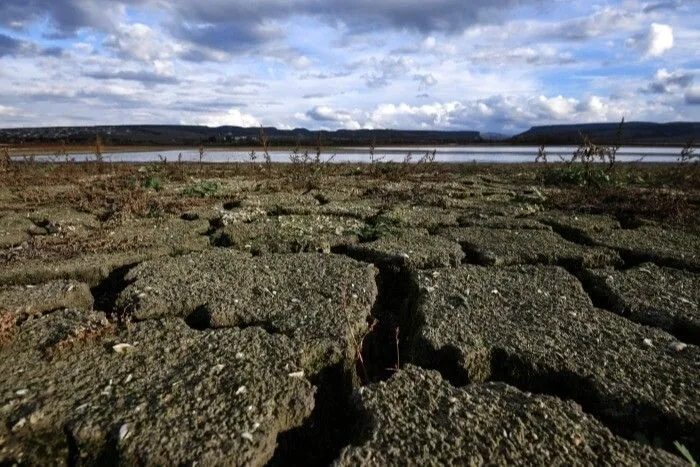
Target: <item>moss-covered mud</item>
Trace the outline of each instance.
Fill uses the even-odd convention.
[[[618,179],[637,181],[603,189],[541,186],[542,169],[534,166],[471,166],[379,164],[373,166],[129,165],[13,166],[0,180],[0,465],[26,464],[73,465],[325,465],[464,464],[533,465],[682,465],[684,460],[674,442],[684,444],[698,459],[700,442],[700,246],[698,168],[621,167]],[[665,209],[649,208],[656,199]]]

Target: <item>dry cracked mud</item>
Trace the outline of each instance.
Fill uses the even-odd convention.
[[[320,178],[312,172],[274,178],[258,168],[245,172],[240,165],[203,167],[124,166],[44,175],[33,178],[20,171],[7,178],[0,197],[0,435],[0,465],[445,465],[684,465],[677,441],[698,459],[700,442],[699,233],[697,224],[672,225],[641,215],[565,210],[549,200],[563,196],[562,189],[539,186],[533,169],[505,170],[428,166],[419,171],[396,164],[363,169],[342,165]],[[189,196],[187,188],[201,180],[216,180],[217,193]],[[158,192],[141,187],[151,173],[163,178],[164,187]],[[697,189],[678,190],[697,209]]]

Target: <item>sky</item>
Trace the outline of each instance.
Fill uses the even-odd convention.
[[[513,134],[537,125],[567,123],[633,121],[700,121],[700,0],[603,1],[571,0],[106,0],[0,0],[0,127],[142,124],[176,124],[256,126],[320,129],[398,128],[403,129],[472,130]]]

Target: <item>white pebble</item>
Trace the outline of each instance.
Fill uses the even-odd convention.
[[[126,343],[119,343],[121,344],[117,344],[112,347],[115,352],[119,354],[125,353],[131,350],[134,347],[130,344]]]
[[[26,418],[22,417],[12,428],[12,432],[15,432],[19,430],[25,425],[27,421]]]
[[[671,344],[671,348],[676,351],[679,352],[683,351],[687,346],[688,345],[682,342],[675,342]]]
[[[119,440],[120,442],[126,439],[130,434],[129,428],[128,424],[124,424],[120,427],[119,432]]]
[[[245,386],[240,386],[237,390],[235,394],[238,395],[240,395],[246,393],[247,390]]]
[[[241,359],[245,358],[245,357],[244,353],[240,352],[238,352],[237,354],[236,352],[235,358],[237,359]]]
[[[19,389],[21,390],[18,390],[14,393],[18,396],[24,396],[29,393],[28,389]]]
[[[303,378],[305,373],[303,372],[305,371],[299,371],[297,372],[293,372],[288,374],[289,377],[296,378]]]
[[[251,433],[247,432],[243,432],[241,435],[241,437],[251,442],[253,441],[253,436]]]
[[[651,339],[649,338],[645,338],[643,341],[644,345],[648,346],[649,347],[653,347],[653,343]]]

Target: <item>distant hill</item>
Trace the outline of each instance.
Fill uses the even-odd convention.
[[[511,144],[550,145],[558,144],[571,145],[578,144],[581,140],[580,133],[588,134],[595,143],[610,143],[614,141],[618,123],[600,123],[596,124],[584,124],[536,126],[521,134],[511,137],[495,133],[480,133],[476,131],[428,131],[383,129],[377,130],[356,130],[314,131],[301,128],[290,130],[282,130],[271,127],[263,128],[272,146],[313,146],[319,137],[323,146],[338,146],[345,145],[368,146],[373,140],[375,145],[427,145]],[[196,146],[200,144],[222,146],[259,146],[260,128],[247,128],[232,126],[213,127],[178,125],[122,125],[116,126],[65,127],[24,128],[0,129],[0,145],[35,144],[94,144],[97,136],[107,145]],[[623,125],[623,144],[662,144],[683,145],[693,138],[700,142],[700,122],[683,122],[662,124],[643,122],[628,122]]]
[[[67,144],[89,144],[94,143],[98,134],[105,144],[114,145],[238,145],[243,146],[257,145],[261,128],[246,128],[231,126],[226,126],[215,128],[200,126],[166,125],[125,125],[119,126],[68,127],[0,129],[0,144],[59,144],[63,142]],[[265,127],[264,132],[274,146],[312,145],[320,138],[323,145],[369,145],[373,140],[376,145],[397,144],[467,144],[482,141],[478,131],[455,131],[361,130],[313,131],[305,129],[281,130],[271,127]]]
[[[597,123],[595,124],[582,124],[537,126],[511,138],[511,142],[519,144],[578,144],[581,140],[581,134],[588,135],[594,143],[604,144],[615,142],[618,123]],[[693,139],[697,142],[700,138],[700,122],[679,122],[662,124],[646,122],[625,122],[622,128],[622,143],[639,145],[648,144],[669,144],[682,145]]]

